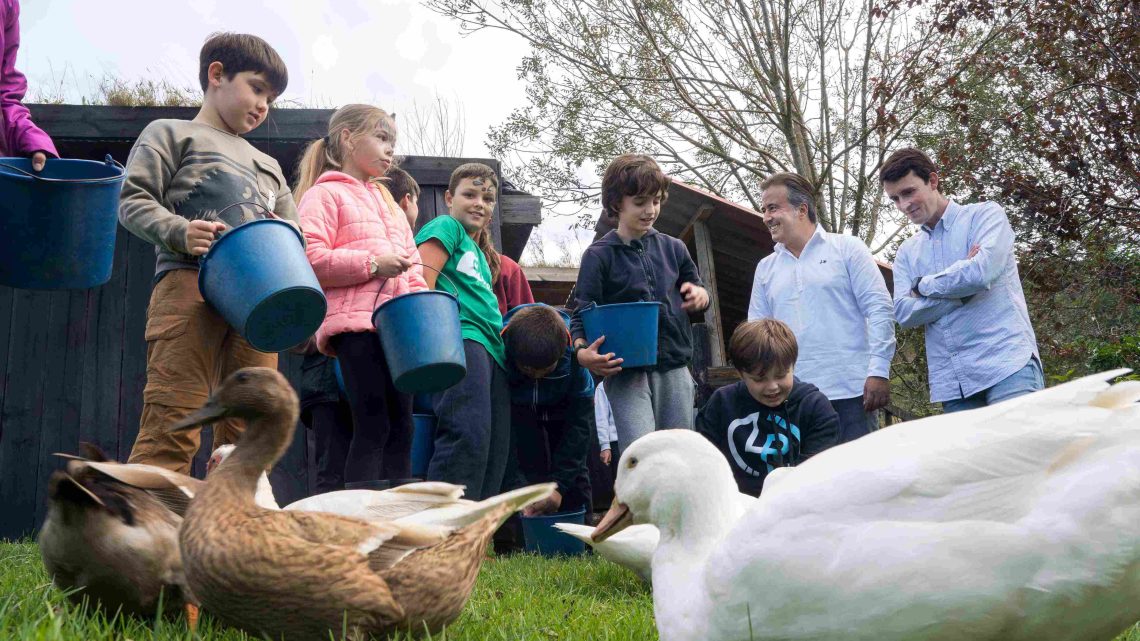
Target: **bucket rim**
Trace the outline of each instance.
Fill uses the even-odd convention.
[[[378,327],[377,320],[377,315],[390,304],[404,299],[410,296],[424,294],[441,294],[446,296],[454,302],[457,308],[460,307],[458,299],[455,295],[443,290],[427,289],[413,292],[408,292],[393,297],[376,307],[370,317],[374,328]]]
[[[524,520],[548,520],[556,518],[563,518],[580,516],[584,516],[586,511],[585,507],[572,511],[559,512],[548,514],[535,515],[527,516],[520,513],[520,518]]]
[[[656,306],[659,308],[666,304],[660,301],[634,301],[636,302],[615,303],[604,305],[598,305],[594,304],[585,309],[583,309],[578,313],[581,315],[587,315],[594,312],[599,312],[603,310],[613,310],[617,308],[643,307]]]
[[[291,230],[302,244],[302,249],[304,246],[304,239],[302,233],[286,221],[266,218],[244,223],[225,232],[221,237],[214,241],[205,255],[199,257],[199,267],[200,275],[199,280],[201,280],[201,275],[209,261],[211,256],[215,254],[225,241],[236,233],[240,231],[262,223],[272,223],[284,226]]]
[[[99,185],[125,181],[126,174],[125,168],[108,155],[107,160],[101,161],[73,158],[47,158],[47,164],[87,164],[111,169],[115,171],[113,175],[94,178],[51,178],[27,171],[11,164],[28,164],[30,169],[31,158],[22,157],[0,156],[0,177],[12,179],[24,182],[36,182],[59,183],[77,185]]]
[[[381,304],[374,310],[373,314],[379,311],[389,304],[410,296],[425,294],[441,294],[453,299],[458,305],[458,298],[453,294],[444,290],[428,289],[410,292],[406,292],[393,297]]]

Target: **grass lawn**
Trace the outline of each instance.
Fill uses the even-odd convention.
[[[583,639],[640,641],[656,639],[650,591],[633,574],[594,557],[566,560],[550,560],[533,556],[520,555],[485,562],[474,592],[461,617],[436,640],[524,639],[529,640]],[[193,640],[181,618],[167,621],[109,620],[101,614],[89,614],[66,600],[50,583],[34,543],[0,543],[0,639],[30,641]],[[207,613],[203,612],[198,634],[200,641],[237,641],[249,638],[243,633],[215,626]],[[1140,641],[1140,624],[1119,637],[1116,641]]]
[[[551,560],[529,555],[518,555],[486,561],[472,595],[460,618],[436,639],[450,641],[516,639],[538,640],[583,639],[640,641],[657,638],[654,623],[650,589],[628,571],[592,556],[570,560]],[[150,641],[193,640],[181,618],[156,621],[125,620],[109,621],[101,614],[89,614],[63,597],[50,583],[35,543],[0,543],[0,639],[28,641]],[[251,638],[241,632],[215,625],[203,610],[198,633],[200,641],[237,641]]]

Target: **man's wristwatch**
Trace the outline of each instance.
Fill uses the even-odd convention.
[[[913,285],[911,289],[911,292],[915,298],[916,297],[920,298],[924,295],[919,291],[919,286],[923,277],[920,276],[913,281]]]

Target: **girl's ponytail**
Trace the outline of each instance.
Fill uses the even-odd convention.
[[[489,229],[491,219],[489,216],[488,223],[477,234],[475,240],[482,251],[490,268],[492,280],[491,281],[492,286],[498,283],[501,272],[501,262],[500,257],[494,246],[492,235]]]
[[[297,183],[294,189],[294,199],[299,203],[305,192],[312,187],[321,175],[327,171],[340,169],[346,150],[341,148],[341,132],[346,129],[350,132],[350,140],[373,135],[380,130],[386,130],[394,142],[396,136],[394,121],[385,111],[375,106],[363,104],[349,104],[338,109],[330,118],[327,135],[314,141],[308,145],[299,164]]]

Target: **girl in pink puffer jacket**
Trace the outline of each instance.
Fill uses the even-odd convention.
[[[301,160],[301,175],[295,191],[302,226],[307,242],[306,252],[329,302],[326,317],[315,338],[320,352],[339,358],[345,391],[353,416],[353,434],[345,464],[344,482],[409,478],[412,431],[412,397],[396,390],[370,317],[376,307],[397,295],[427,289],[412,231],[387,189],[378,181],[392,165],[397,128],[391,117],[380,108],[360,104],[341,107],[331,117],[327,136],[310,144]]]

